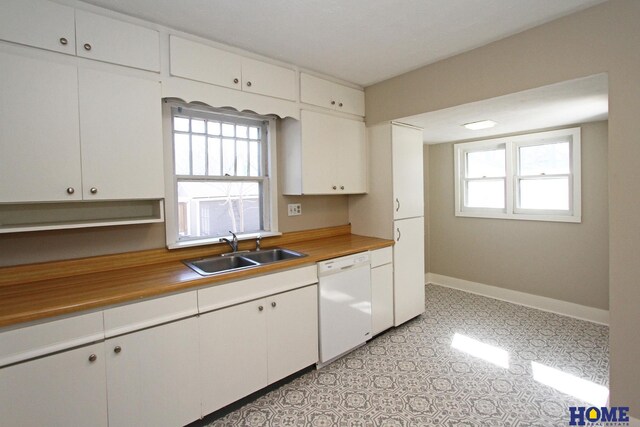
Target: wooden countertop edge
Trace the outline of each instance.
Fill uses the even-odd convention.
[[[334,240],[330,238],[313,239],[287,244],[287,248],[305,253],[310,252],[307,257],[279,262],[239,271],[210,276],[200,276],[178,261],[173,261],[161,263],[79,275],[31,282],[14,285],[32,287],[35,294],[39,285],[52,280],[59,281],[73,281],[82,282],[84,287],[88,281],[100,282],[101,278],[118,273],[124,275],[120,280],[126,280],[126,276],[135,269],[135,275],[145,274],[145,270],[149,270],[148,274],[152,277],[156,270],[174,271],[175,280],[168,281],[149,287],[144,286],[124,292],[115,292],[111,295],[89,298],[74,302],[53,304],[27,309],[5,315],[0,315],[0,328],[30,322],[86,311],[104,308],[123,303],[129,303],[148,298],[228,283],[230,281],[258,276],[305,265],[312,265],[319,261],[348,255],[364,251],[393,246],[395,241],[349,234],[350,240],[356,238],[363,241],[355,243],[348,242],[347,247],[333,249],[327,248]],[[336,246],[345,245],[345,242],[339,242]],[[320,249],[312,247],[320,245]],[[187,276],[183,280],[179,276]],[[348,235],[342,235],[343,240]]]

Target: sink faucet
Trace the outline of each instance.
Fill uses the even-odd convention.
[[[226,238],[221,238],[220,237],[219,242],[225,242],[231,246],[232,252],[237,252],[238,248],[238,239],[236,235],[236,234],[231,231],[228,232],[234,237],[230,240]]]
[[[258,251],[262,250],[261,249],[261,241],[262,237],[261,234],[258,234],[256,238],[256,246],[255,250]]]

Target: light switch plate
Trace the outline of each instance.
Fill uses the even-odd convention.
[[[288,216],[297,216],[302,214],[301,204],[288,204]]]

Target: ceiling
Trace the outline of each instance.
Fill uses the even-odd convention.
[[[329,0],[85,0],[90,3],[243,49],[366,86],[483,45],[599,3],[605,0]]]
[[[398,121],[424,128],[424,141],[428,144],[476,139],[526,131],[604,120],[608,118],[608,79],[606,73],[568,81],[503,96],[403,118]],[[471,130],[464,128],[462,124],[491,119],[498,123],[495,127],[483,130]]]

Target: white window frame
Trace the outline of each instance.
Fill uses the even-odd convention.
[[[455,216],[462,217],[471,217],[526,220],[581,223],[581,136],[580,127],[551,131],[543,132],[471,142],[454,144],[455,202]],[[465,207],[466,191],[465,181],[471,180],[466,177],[466,153],[495,149],[501,147],[505,148],[505,209]],[[547,144],[552,141],[565,141],[570,143],[570,173],[558,175],[543,175],[527,176],[519,175],[518,167],[519,163],[519,147]],[[541,179],[552,178],[560,176],[568,177],[569,183],[569,210],[551,210],[523,209],[518,207],[519,193],[519,180],[536,178]],[[477,179],[491,180],[491,177]]]
[[[266,150],[265,168],[262,193],[263,197],[263,223],[265,230],[249,233],[237,233],[238,240],[255,239],[259,234],[263,237],[278,236],[282,234],[278,230],[278,203],[277,184],[276,117],[259,116],[254,114],[212,108],[187,104],[177,101],[165,99],[163,103],[165,195],[165,222],[167,247],[171,249],[220,243],[220,239],[232,237],[230,235],[201,238],[179,239],[177,183],[179,177],[175,174],[173,138],[173,109],[181,107],[187,110],[220,116],[229,116],[237,119],[248,118],[259,119],[267,122]],[[238,179],[229,176],[229,180]]]

